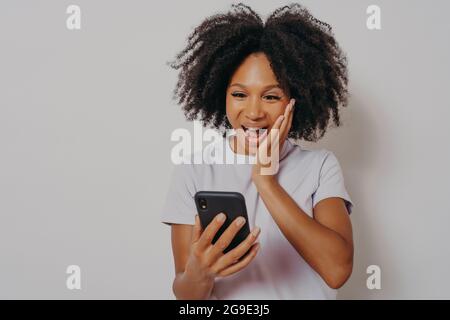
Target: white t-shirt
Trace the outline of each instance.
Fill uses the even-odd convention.
[[[211,299],[336,299],[336,290],[328,287],[318,273],[310,267],[287,240],[271,216],[251,179],[252,165],[249,161],[249,156],[234,153],[227,139],[222,140],[226,152],[222,156],[241,158],[246,164],[204,164],[183,164],[175,166],[167,197],[161,217],[162,223],[193,224],[197,213],[193,195],[198,191],[230,191],[239,192],[245,197],[250,229],[259,226],[261,230],[258,240],[260,248],[256,257],[246,268],[230,276],[216,279]],[[320,200],[330,197],[340,197],[345,200],[347,210],[351,213],[353,204],[345,188],[343,174],[338,161],[333,153],[325,149],[307,150],[286,140],[280,153],[280,164],[277,176],[280,184],[306,214],[312,217],[313,213],[312,209]],[[210,145],[203,150],[203,155],[213,154],[206,149],[215,147]]]

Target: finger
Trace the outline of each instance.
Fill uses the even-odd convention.
[[[270,131],[266,129],[258,138],[258,146],[260,146],[264,140],[265,140],[268,135],[268,131]]]
[[[295,99],[291,99],[289,103],[286,108],[285,112],[284,116],[285,114],[285,119],[288,119],[289,117],[292,113],[294,107],[295,101]]]
[[[290,99],[290,100],[285,109],[284,118],[285,119],[281,125],[279,132],[278,130],[278,135],[274,135],[271,142],[274,147],[276,148],[280,148],[280,143],[282,144],[287,137],[291,126],[292,120],[293,108],[295,103],[295,99]],[[277,150],[280,152],[280,149]]]
[[[285,132],[284,132],[286,136],[287,136],[291,128],[293,120],[294,114],[294,108],[295,102],[292,106],[292,108],[289,115],[286,126]]]
[[[271,143],[273,140],[274,136],[276,136],[275,132],[279,129],[284,118],[284,115],[280,115],[277,119],[272,127],[269,132],[267,137],[262,141],[261,146],[266,150],[270,150],[271,144]]]
[[[224,250],[227,248],[241,228],[243,227],[246,221],[244,217],[240,217],[236,218],[224,232],[215,243],[211,249],[212,258],[215,260],[218,256],[222,255]]]
[[[283,136],[290,125],[290,123],[292,120],[293,108],[295,103],[295,99],[291,99],[285,110],[284,117],[287,121],[283,121],[283,122],[280,128],[280,136],[283,137]]]
[[[285,115],[281,115],[276,121],[269,134],[270,134],[270,142],[273,143],[274,139],[275,139],[279,136],[282,124],[285,122],[286,117]]]
[[[202,231],[201,223],[200,222],[200,221],[198,213],[195,217],[195,224],[194,224],[191,242],[193,243],[197,242],[200,238]]]
[[[232,264],[237,262],[243,256],[247,253],[258,237],[260,232],[260,228],[256,227],[247,237],[244,241],[243,241],[235,248],[231,250],[224,255],[218,259],[216,264],[213,268],[215,271],[217,273],[226,268]]]
[[[276,129],[280,129],[280,127],[285,117],[284,115],[280,115],[275,122],[271,129],[271,130]]]
[[[295,104],[295,99],[291,99],[289,103],[286,105],[284,113],[278,117],[271,129],[277,129],[281,130],[282,125],[285,123],[284,119],[288,119],[289,115],[292,113],[294,102]]]
[[[279,144],[280,138],[282,135],[284,126],[282,125],[287,122],[287,118],[283,115],[283,119],[280,127],[272,131],[271,129],[271,132],[268,146],[269,146],[271,154],[272,154],[272,151],[279,147]]]
[[[295,99],[290,99],[289,103],[286,105],[284,113],[285,118],[287,118],[289,116],[291,109],[292,111],[293,101]]]
[[[251,263],[251,261],[255,258],[260,246],[258,242],[257,244],[255,244],[244,258],[236,263],[222,270],[217,274],[219,277],[223,277],[231,275],[241,270]]]
[[[226,219],[226,215],[224,213],[220,213],[211,221],[205,229],[200,238],[198,242],[200,247],[205,248],[211,245],[211,243],[214,237],[217,232],[221,227],[222,226]]]

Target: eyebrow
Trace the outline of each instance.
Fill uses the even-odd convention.
[[[262,88],[266,90],[273,88],[277,88],[281,89],[282,88],[278,85],[280,84],[272,84],[268,85]],[[246,86],[242,84],[238,83],[234,83],[230,85],[230,87],[234,86],[238,86],[244,88],[246,88]]]

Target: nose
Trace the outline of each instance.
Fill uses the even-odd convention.
[[[258,100],[256,99],[252,99],[249,103],[246,109],[246,117],[251,120],[253,121],[257,121],[262,118],[264,117],[264,112]]]

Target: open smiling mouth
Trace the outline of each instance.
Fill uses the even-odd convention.
[[[267,131],[268,127],[269,126],[263,127],[246,127],[242,125],[241,126],[244,131],[244,134],[246,138],[250,142],[257,142],[259,137],[260,137]]]

